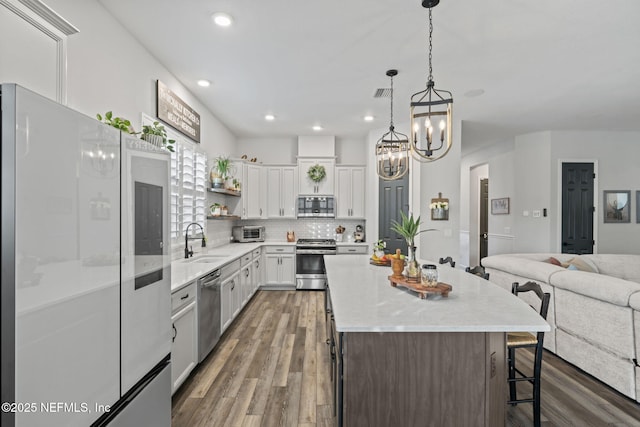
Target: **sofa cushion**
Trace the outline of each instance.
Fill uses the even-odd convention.
[[[564,270],[553,275],[550,284],[558,288],[569,290],[575,293],[593,298],[621,306],[628,306],[631,295],[640,291],[640,284],[601,274],[590,273],[581,271],[570,271]]]
[[[587,260],[596,265],[600,274],[616,277],[622,279],[640,283],[640,255],[618,254],[597,254],[595,255],[582,255],[581,258]]]
[[[595,273],[599,273],[597,267],[587,260],[580,257],[574,257],[566,262],[561,264],[561,266],[570,270],[576,270]]]

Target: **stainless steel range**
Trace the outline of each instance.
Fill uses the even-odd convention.
[[[296,245],[296,288],[300,290],[322,290],[326,289],[326,271],[323,257],[326,255],[335,255],[337,251],[336,242],[334,239],[298,239]]]

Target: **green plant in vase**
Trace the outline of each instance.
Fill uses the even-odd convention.
[[[404,238],[408,245],[407,278],[420,280],[420,270],[418,262],[415,255],[416,248],[415,241],[416,236],[421,233],[427,231],[432,231],[435,229],[430,229],[420,230],[420,216],[414,219],[413,214],[407,215],[401,210],[401,222],[399,222],[392,220],[391,230],[396,232]]]
[[[112,111],[107,111],[103,117],[100,113],[96,114],[96,118],[101,122],[127,133],[134,135],[138,133],[134,131],[130,121],[121,117],[114,117]]]
[[[169,139],[167,138],[167,134],[164,126],[157,121],[154,121],[152,125],[144,125],[142,129],[141,135],[141,139],[142,139],[162,148],[163,147],[169,151],[174,152],[173,144],[175,144],[175,140]]]

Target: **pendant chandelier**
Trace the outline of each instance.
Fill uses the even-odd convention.
[[[375,148],[376,152],[377,172],[378,176],[384,180],[394,180],[402,178],[408,172],[409,166],[409,141],[407,135],[395,131],[393,120],[393,77],[398,74],[397,70],[387,70],[386,75],[390,77],[391,82],[390,99],[390,122],[389,131],[382,136],[377,142]]]
[[[411,97],[410,111],[412,136],[411,141],[411,154],[417,160],[423,162],[429,162],[437,160],[445,156],[450,150],[452,143],[452,107],[453,101],[451,92],[444,90],[437,90],[433,81],[432,68],[432,35],[433,31],[432,14],[432,8],[438,4],[440,0],[422,0],[422,6],[429,9],[429,72],[426,89],[416,93]]]

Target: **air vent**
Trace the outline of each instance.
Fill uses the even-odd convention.
[[[391,89],[389,88],[379,88],[375,91],[374,96],[374,98],[387,98],[391,96]]]

